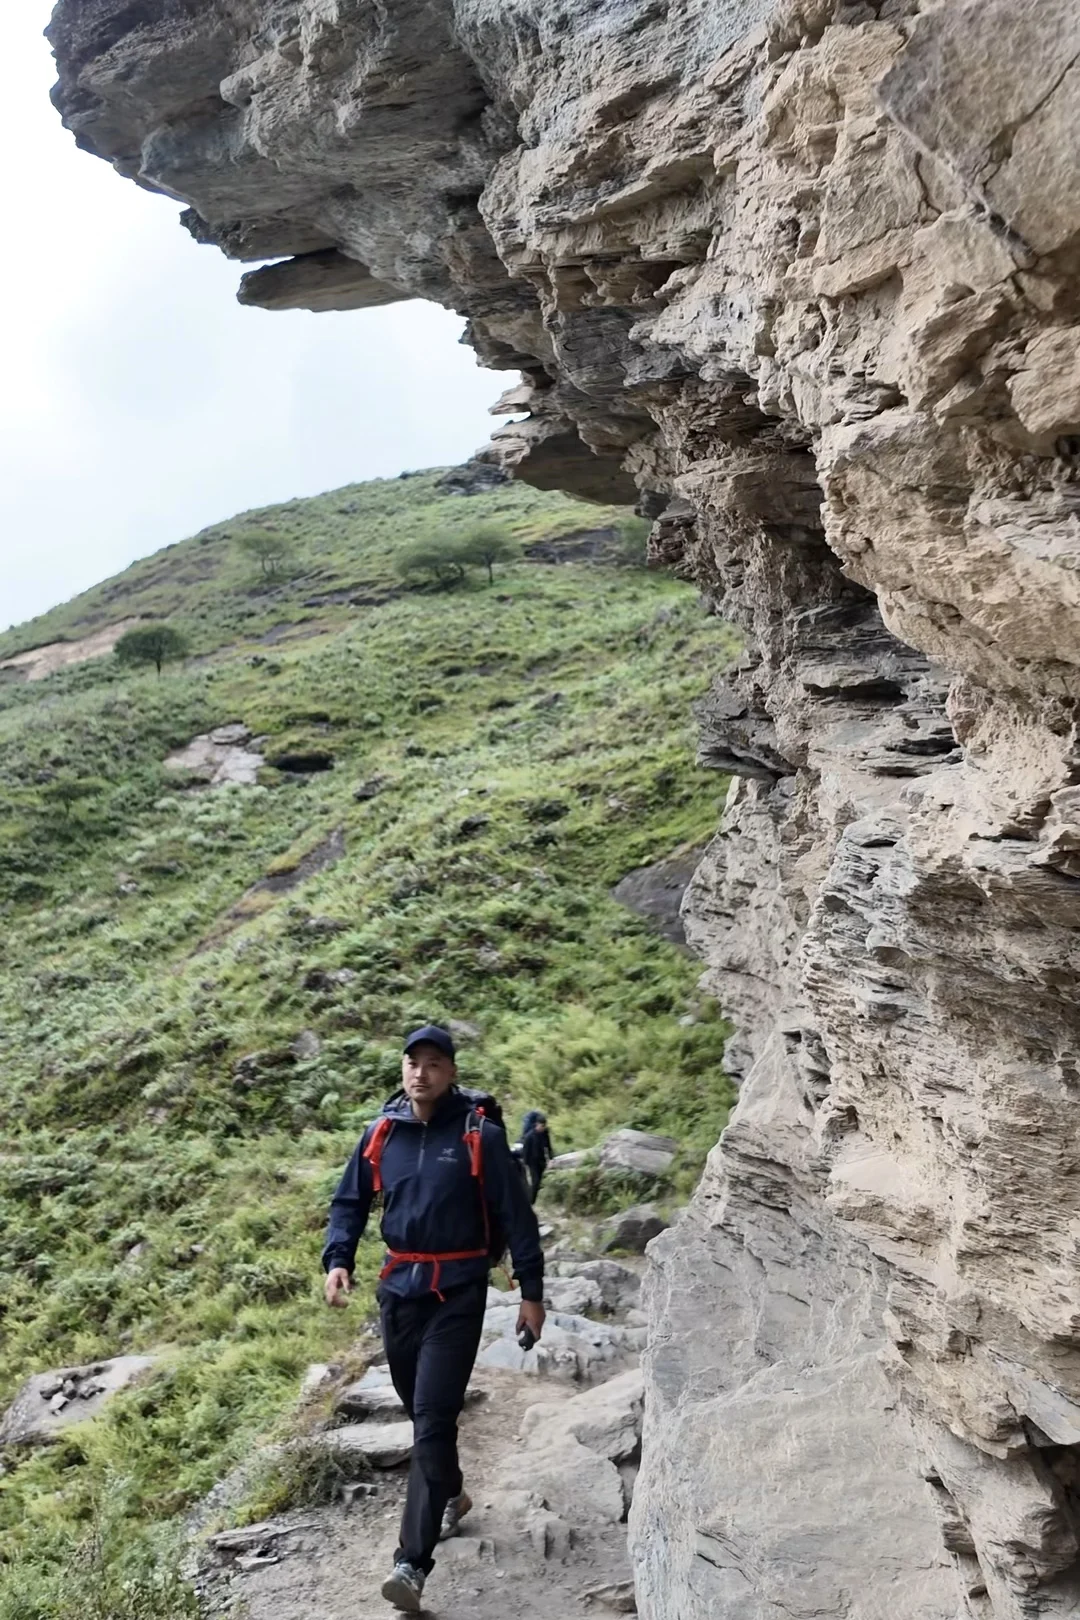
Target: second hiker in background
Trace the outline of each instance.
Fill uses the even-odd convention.
[[[535,1205],[543,1177],[550,1159],[555,1156],[547,1124],[546,1114],[538,1110],[530,1110],[523,1123],[522,1150],[522,1160],[529,1179],[531,1202]]]

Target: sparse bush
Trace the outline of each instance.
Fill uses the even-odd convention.
[[[179,1572],[179,1550],[173,1537],[133,1527],[122,1511],[123,1482],[115,1482],[101,1501],[91,1504],[88,1525],[72,1547],[56,1539],[53,1546],[39,1549],[39,1557],[15,1555],[0,1572],[0,1620],[198,1620],[200,1609],[195,1592]]]
[[[435,589],[450,589],[463,583],[469,560],[460,541],[455,538],[411,545],[400,551],[395,559],[395,567],[400,578],[406,581],[414,580],[418,577]]]
[[[242,1518],[250,1522],[258,1522],[296,1508],[308,1508],[329,1504],[338,1498],[344,1485],[356,1480],[363,1466],[354,1454],[333,1450],[332,1431],[326,1443],[314,1446],[294,1443],[274,1448],[248,1485]]]
[[[272,527],[242,529],[235,539],[235,544],[242,554],[258,564],[262,577],[266,579],[276,579],[287,571],[294,563],[294,550],[290,536]]]

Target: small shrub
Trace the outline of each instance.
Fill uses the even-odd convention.
[[[293,1442],[273,1450],[255,1473],[248,1488],[240,1517],[243,1521],[255,1523],[295,1508],[307,1508],[329,1504],[339,1497],[342,1486],[355,1480],[363,1473],[363,1466],[354,1455],[333,1450],[332,1430],[325,1443],[314,1446]]]

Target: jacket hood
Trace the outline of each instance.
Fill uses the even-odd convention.
[[[455,1085],[441,1099],[432,1117],[432,1124],[468,1114],[473,1104]],[[391,1118],[396,1122],[419,1123],[412,1111],[411,1103],[403,1091],[398,1091],[383,1105],[381,1116]]]

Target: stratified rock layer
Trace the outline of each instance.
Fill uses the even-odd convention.
[[[239,259],[289,259],[245,284],[249,301],[354,308],[400,295],[433,297],[462,311],[484,362],[523,373],[491,455],[522,477],[610,500],[640,495],[658,557],[691,576],[749,633],[746,659],[702,704],[702,760],[736,775],[723,825],[687,896],[686,928],[738,1030],[730,1053],[744,1096],[687,1218],[654,1245],[645,1455],[634,1511],[641,1613],[649,1620],[945,1620],[1080,1613],[1080,1171],[1077,968],[1080,951],[1080,487],[1080,9],[1070,0],[302,0],[61,0],[51,31],[62,69],[57,103],[81,142],[134,178],[188,200],[193,233]]]

